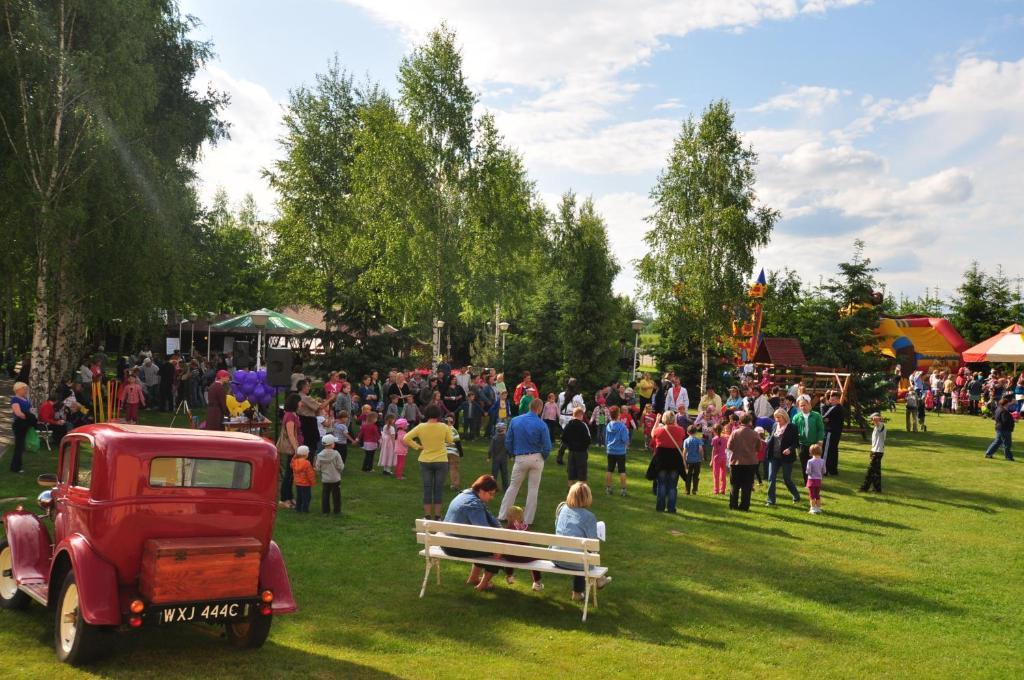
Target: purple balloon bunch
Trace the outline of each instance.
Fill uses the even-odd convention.
[[[274,396],[276,389],[267,384],[267,371],[262,369],[257,371],[241,370],[236,371],[232,379],[232,393],[238,401],[247,400],[264,408],[269,405]]]

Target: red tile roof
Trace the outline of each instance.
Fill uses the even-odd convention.
[[[765,337],[761,339],[753,358],[754,363],[766,363],[784,367],[802,367],[807,365],[807,361],[802,350],[799,340],[795,338],[771,338]]]

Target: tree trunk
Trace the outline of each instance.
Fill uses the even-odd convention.
[[[498,325],[500,322],[500,303],[495,303],[494,338],[494,347],[496,354],[499,347],[499,339],[500,331]]]
[[[49,393],[49,369],[51,356],[50,337],[50,310],[48,302],[49,296],[49,262],[45,244],[40,243],[38,266],[36,278],[36,294],[31,354],[31,368],[29,377],[30,387],[34,403],[41,404]],[[47,211],[44,205],[42,211],[44,219]]]
[[[701,368],[700,391],[700,395],[703,395],[706,391],[707,383],[708,361],[708,353],[706,341],[702,334],[701,341]]]

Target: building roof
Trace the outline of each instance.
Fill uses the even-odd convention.
[[[801,347],[799,340],[795,338],[776,338],[762,337],[753,358],[753,363],[763,363],[786,367],[802,367],[807,365],[807,361]]]

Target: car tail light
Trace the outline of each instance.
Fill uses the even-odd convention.
[[[265,616],[271,615],[272,611],[272,607],[268,604],[263,604],[260,610],[260,613]]]
[[[142,617],[137,615],[133,615],[129,617],[129,625],[133,628],[140,628],[143,622]]]
[[[145,605],[143,601],[139,599],[134,599],[130,604],[130,612],[133,614],[140,614],[144,611]]]
[[[273,594],[271,590],[264,590],[261,594],[261,598],[262,602],[267,604],[272,603],[274,598]]]

